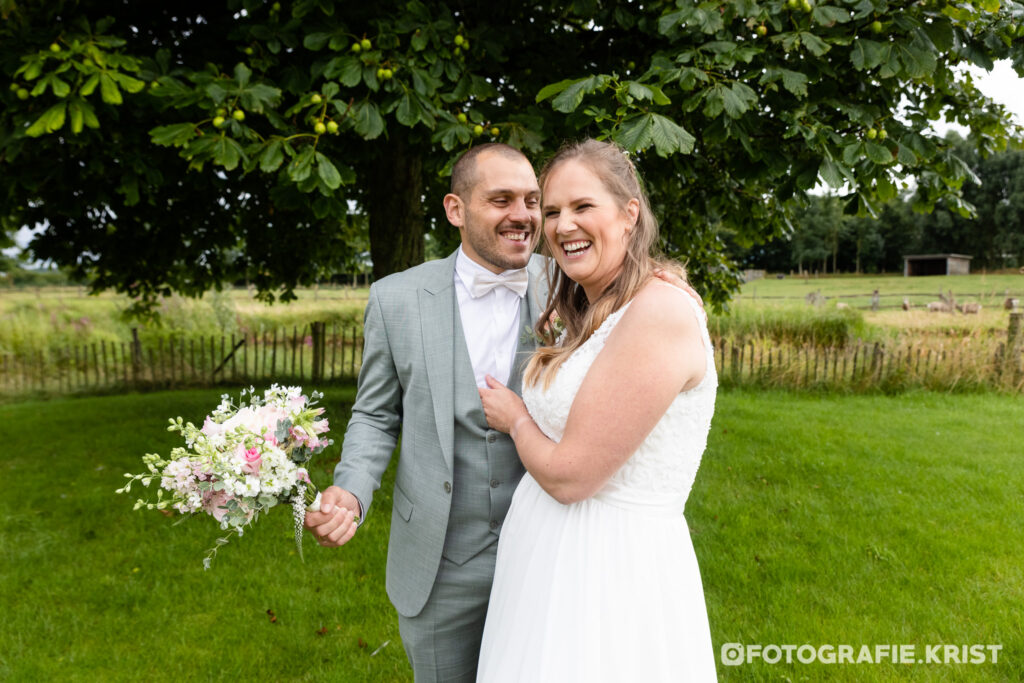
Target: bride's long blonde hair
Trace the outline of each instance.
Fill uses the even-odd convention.
[[[679,263],[657,257],[658,225],[636,169],[624,150],[615,144],[588,139],[564,145],[545,165],[538,179],[543,192],[551,173],[562,164],[571,160],[581,163],[595,174],[624,213],[631,199],[639,201],[639,211],[636,223],[627,234],[626,254],[620,274],[593,303],[589,301],[582,287],[569,278],[557,265],[553,258],[549,261],[548,277],[549,293],[545,311],[536,325],[536,333],[544,345],[535,352],[524,374],[525,384],[532,385],[542,379],[546,388],[563,362],[592,335],[608,316],[631,300],[652,276],[656,267],[676,272],[685,281],[685,271]],[[548,323],[555,311],[565,330],[564,342],[556,346],[555,331]],[[540,252],[552,258],[554,247],[545,240]]]

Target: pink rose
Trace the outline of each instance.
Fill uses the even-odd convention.
[[[244,458],[246,462],[242,467],[242,471],[255,476],[258,476],[261,462],[261,455],[256,448],[250,448],[244,452]]]

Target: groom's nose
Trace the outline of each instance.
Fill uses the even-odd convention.
[[[533,216],[528,208],[524,197],[516,197],[510,202],[508,214],[508,220],[512,222],[523,224],[529,224],[533,222]]]

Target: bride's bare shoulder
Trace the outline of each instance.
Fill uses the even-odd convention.
[[[700,304],[691,293],[677,286],[655,278],[644,285],[634,299],[630,307],[639,313],[665,321],[689,321],[693,319],[691,301]]]

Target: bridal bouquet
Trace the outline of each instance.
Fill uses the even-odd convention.
[[[220,403],[199,428],[178,418],[170,420],[168,431],[181,432],[186,446],[174,448],[168,458],[152,453],[142,457],[148,471],[141,474],[124,474],[130,480],[117,493],[127,493],[135,481],[147,487],[154,481],[159,483],[155,500],[137,500],[134,509],[174,510],[187,515],[203,512],[215,518],[223,530],[232,530],[241,536],[245,528],[256,521],[260,513],[282,503],[290,503],[293,509],[296,542],[300,558],[303,524],[307,510],[319,511],[319,497],[305,467],[312,456],[324,450],[332,441],[324,437],[329,428],[323,407],[315,407],[322,394],[313,391],[308,398],[299,387],[282,387],[274,384],[259,397],[253,387],[242,391],[238,406],[225,393]],[[228,542],[228,538],[220,538],[204,560],[204,567],[208,569],[219,546]],[[242,402],[247,392],[249,401]]]

